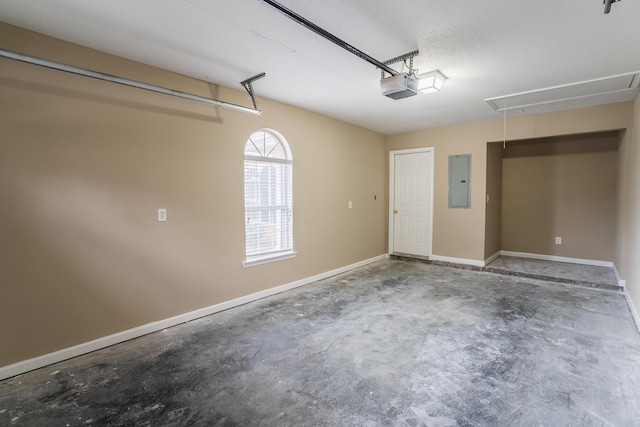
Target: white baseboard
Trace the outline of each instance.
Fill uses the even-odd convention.
[[[0,381],[14,376],[103,348],[187,322],[267,297],[321,280],[388,258],[388,253],[376,257],[303,279],[231,300],[162,320],[150,323],[67,348],[9,365],[0,368]]]
[[[626,287],[624,287],[623,290],[627,302],[633,317],[636,327],[640,333],[640,317],[636,308]]]
[[[501,256],[501,251],[499,251],[497,252],[488,258],[484,261],[484,266],[488,265],[489,264],[499,257]]]
[[[622,279],[619,274],[615,264],[613,266],[615,276],[619,286],[625,287],[626,285],[626,280]]]
[[[508,256],[534,259],[570,263],[588,265],[596,266],[609,267],[614,267],[614,263],[610,261],[606,261],[583,259],[548,255],[536,254],[519,252],[505,251],[503,250],[499,253],[504,256]]]
[[[430,258],[431,260],[458,264],[473,265],[471,266],[484,267],[486,262],[479,260],[466,259],[460,258],[448,257],[446,256],[432,255]]]

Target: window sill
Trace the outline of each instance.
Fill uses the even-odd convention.
[[[243,267],[250,267],[263,264],[279,261],[296,257],[297,252],[289,251],[291,252],[282,252],[280,253],[261,256],[252,257],[248,259],[242,263]]]

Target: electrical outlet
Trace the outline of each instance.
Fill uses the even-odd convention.
[[[562,237],[557,236],[555,239],[555,244],[557,245],[561,245],[562,243]]]
[[[158,211],[157,216],[157,220],[160,222],[166,222],[167,220],[167,212],[166,208],[159,208]]]
[[[349,201],[348,204],[348,208],[351,209],[352,209],[352,201]]]

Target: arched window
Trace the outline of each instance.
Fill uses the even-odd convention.
[[[294,256],[293,247],[292,167],[292,158],[289,146],[281,135],[271,130],[261,130],[252,134],[245,144],[244,159],[245,240],[246,244],[245,266],[287,258]]]

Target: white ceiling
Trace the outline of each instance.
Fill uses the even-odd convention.
[[[416,50],[421,52],[414,60],[414,67],[424,72],[439,68],[449,79],[441,92],[394,101],[381,95],[379,86],[380,72],[375,67],[296,23],[260,0],[13,0],[0,2],[0,20],[15,25],[120,56],[226,86],[241,88],[238,82],[265,71],[266,77],[253,83],[257,95],[320,113],[387,134],[465,122],[502,117],[484,99],[640,71],[640,0],[624,0],[614,3],[610,14],[605,15],[602,0],[451,0],[444,2],[421,0],[281,0],[280,3],[379,61],[383,61]],[[621,96],[578,100],[578,106],[633,98],[634,93]]]

